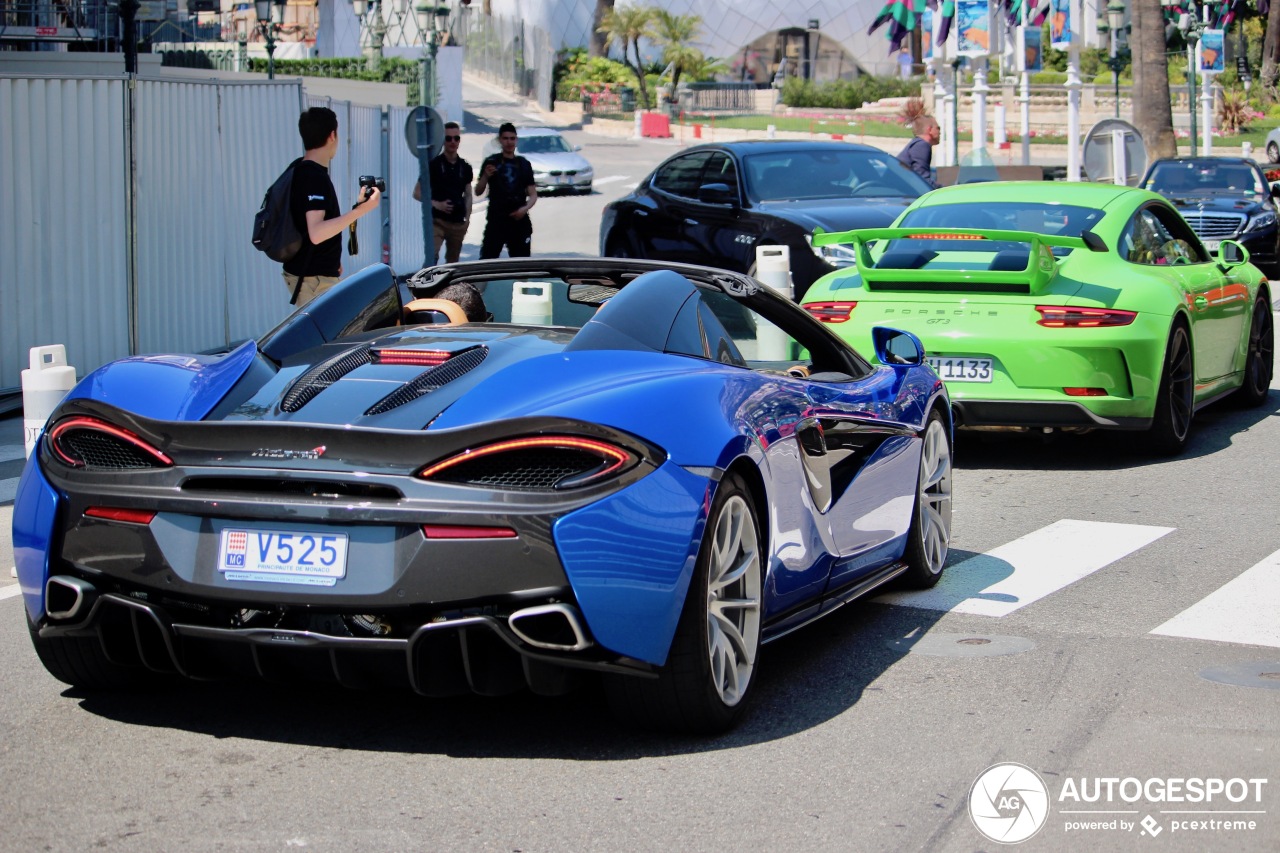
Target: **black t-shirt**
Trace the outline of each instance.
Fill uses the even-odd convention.
[[[429,162],[432,201],[452,201],[453,211],[450,215],[438,210],[432,210],[433,216],[444,221],[461,222],[466,218],[465,190],[473,182],[473,171],[469,163],[460,157],[452,165],[444,155],[440,154]]]
[[[337,218],[341,213],[336,193],[327,169],[316,162],[304,159],[295,167],[291,198],[291,210],[300,233],[307,236],[306,212],[312,210],[324,210],[326,220]],[[290,274],[304,276],[320,275],[327,276],[339,276],[341,267],[341,233],[316,246],[307,241],[297,256],[284,263],[284,270]]]
[[[532,168],[528,160],[518,155],[510,159],[505,158],[499,153],[487,157],[482,164],[482,173],[487,166],[491,164],[497,167],[497,171],[488,178],[488,191],[489,195],[488,218],[507,217],[513,212],[527,203],[527,188],[535,184]]]

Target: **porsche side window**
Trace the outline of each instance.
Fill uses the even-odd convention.
[[[652,182],[653,187],[669,194],[686,198],[696,198],[704,167],[713,152],[703,151],[674,159],[659,168]]]
[[[1198,239],[1186,221],[1173,209],[1160,205],[1153,205],[1146,210],[1159,224],[1173,242],[1174,246],[1168,247],[1169,263],[1206,263],[1211,261],[1203,252]]]

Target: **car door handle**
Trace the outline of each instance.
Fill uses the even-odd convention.
[[[636,216],[641,217],[646,217],[649,215],[648,212],[642,209],[638,209],[634,211]]]
[[[700,223],[696,220],[690,218],[686,218],[683,222],[687,225],[694,226],[698,226]]]

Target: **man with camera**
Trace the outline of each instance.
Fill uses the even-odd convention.
[[[304,305],[337,283],[342,273],[341,258],[341,232],[359,218],[379,208],[382,193],[376,185],[362,187],[363,197],[349,212],[342,214],[328,168],[339,147],[337,115],[328,108],[312,107],[301,114],[298,125],[305,151],[304,157],[295,165],[290,197],[290,209],[299,232],[308,238],[300,252],[283,265],[283,278],[290,292],[292,304]]]
[[[469,163],[458,155],[462,127],[456,122],[451,121],[444,124],[443,151],[429,162],[434,247],[433,262],[438,261],[441,245],[445,246],[445,261],[450,264],[458,261],[471,216],[473,201],[472,183],[473,171]],[[413,199],[421,201],[421,182],[414,186]]]

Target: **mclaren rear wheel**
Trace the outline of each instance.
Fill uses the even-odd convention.
[[[1188,441],[1194,410],[1194,370],[1190,340],[1185,324],[1175,324],[1168,340],[1153,420],[1149,435],[1152,447],[1159,454],[1172,456],[1181,453]]]
[[[1235,395],[1242,405],[1250,407],[1260,406],[1266,401],[1274,371],[1274,327],[1271,306],[1265,297],[1261,296],[1256,300],[1251,322],[1242,385]]]
[[[717,489],[692,579],[668,658],[655,679],[610,675],[605,682],[614,711],[623,720],[646,728],[704,734],[723,732],[732,726],[743,712],[755,681],[762,612],[763,568],[760,528],[751,494],[739,476],[728,473]]]
[[[69,636],[41,637],[36,627],[27,615],[28,630],[38,658],[49,673],[58,680],[74,687],[96,690],[120,689],[156,683],[157,675],[142,667],[123,666],[112,662],[107,657],[100,640],[96,637],[75,637]]]
[[[905,556],[909,568],[899,577],[901,586],[922,589],[935,586],[942,574],[949,551],[952,513],[952,455],[950,438],[942,415],[936,409],[931,413],[923,435],[916,500]]]

